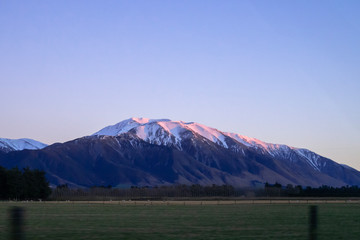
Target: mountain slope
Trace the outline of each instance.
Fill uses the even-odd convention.
[[[5,152],[16,151],[20,151],[26,149],[30,150],[34,150],[41,149],[47,146],[47,145],[38,141],[31,139],[26,138],[18,139],[14,139],[0,138],[0,151]]]

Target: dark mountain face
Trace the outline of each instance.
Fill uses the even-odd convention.
[[[231,138],[225,138],[227,149],[195,133],[187,138],[182,138],[180,145],[158,145],[143,140],[133,133],[129,132],[114,136],[93,136],[81,138],[61,144],[55,144],[40,150],[27,150],[5,153],[0,153],[0,165],[9,168],[14,166],[35,168],[45,170],[50,183],[57,185],[66,183],[73,186],[116,185],[130,185],[151,186],[176,183],[183,184],[200,184],[204,185],[217,184],[230,184],[234,186],[250,186],[256,183],[276,183],[309,186],[315,186],[328,185],[333,186],[360,185],[360,172],[317,155],[312,158],[306,155],[315,154],[309,151],[286,149],[282,152],[271,153],[244,145]],[[309,160],[313,159],[316,165],[309,164]]]
[[[45,170],[50,181],[55,184],[60,184],[67,183],[71,185],[87,186],[100,185],[111,185],[115,186],[120,183],[125,184],[148,184],[152,183],[161,184],[156,179],[164,179],[163,182],[173,181],[170,167],[172,155],[171,149],[160,146],[154,146],[138,139],[132,139],[125,135],[120,137],[87,137],[78,139],[62,144],[56,144],[39,151],[31,151],[11,152],[1,156],[0,165],[7,167],[17,166],[22,167],[28,166]]]

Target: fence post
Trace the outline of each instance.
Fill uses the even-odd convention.
[[[13,240],[23,240],[24,238],[23,227],[24,229],[24,209],[20,207],[14,207],[10,209],[10,239]]]
[[[317,206],[310,206],[310,210],[309,215],[310,213],[309,226],[309,240],[316,240],[317,238]]]

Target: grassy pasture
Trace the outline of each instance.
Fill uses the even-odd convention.
[[[65,203],[46,202],[38,203],[18,203],[4,202],[0,203],[0,239],[8,239],[8,211],[11,206],[20,206],[25,208],[26,239],[140,239],[308,239],[308,219],[309,205],[302,203],[260,203],[253,204],[249,203],[237,204],[233,202],[215,202],[211,204],[195,202],[171,202],[167,203],[159,202],[143,202],[131,203],[115,202],[111,204],[93,203]],[[360,203],[318,203],[319,220],[318,231],[318,239],[360,239]]]

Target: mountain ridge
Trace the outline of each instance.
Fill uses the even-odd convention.
[[[265,143],[257,139],[246,137],[239,134],[222,132],[214,128],[192,122],[173,121],[165,119],[130,118],[113,125],[105,127],[92,135],[76,139],[63,143],[57,143],[38,150],[28,150],[0,153],[0,165],[10,168],[15,166],[37,168],[45,171],[49,180],[53,185],[66,184],[77,187],[86,187],[103,185],[122,186],[120,185],[155,186],[173,184],[187,184],[216,185],[228,184],[238,187],[247,187],[262,184],[266,182],[307,186],[316,186],[327,185],[336,187],[348,185],[360,185],[360,172],[350,167],[342,165],[306,149],[290,147],[286,145]]]
[[[276,144],[264,142],[260,140],[235,133],[223,132],[213,128],[194,122],[172,121],[169,119],[160,119],[138,118],[130,118],[115,124],[106,127],[91,135],[94,136],[99,135],[116,136],[128,132],[133,132],[140,138],[146,141],[160,145],[174,145],[179,147],[180,138],[179,135],[179,128],[183,127],[183,131],[188,130],[192,131],[223,147],[228,148],[225,140],[226,136],[231,138],[246,146],[268,152],[271,156],[280,155],[289,155],[291,150],[306,158],[311,166],[318,170],[320,166],[317,161],[320,155],[304,148],[298,148],[282,144]],[[159,140],[154,140],[154,135],[156,135],[156,131],[161,131],[161,128],[170,134],[167,138]],[[171,135],[175,138],[175,141],[171,141]],[[150,126],[158,123],[159,127]]]

